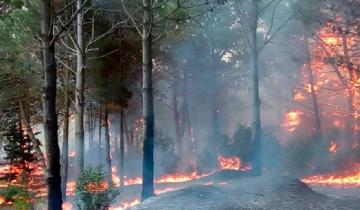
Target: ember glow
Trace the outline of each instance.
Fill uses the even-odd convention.
[[[1,195],[0,196],[0,205],[5,203],[6,201],[5,197]]]
[[[330,144],[329,148],[329,152],[333,155],[337,152],[337,147],[338,147],[336,143],[337,142],[332,141]]]
[[[241,158],[235,157],[228,157],[218,156],[218,166],[220,170],[235,170],[246,171],[251,170],[251,166],[246,164],[243,164],[240,159]]]
[[[110,209],[108,210],[124,210],[134,206],[138,204],[140,204],[140,199],[136,199],[132,201],[130,201],[122,202],[120,205],[108,208]]]
[[[167,188],[159,189],[155,189],[154,192],[157,196],[158,195],[168,192],[176,190],[176,188],[172,187],[165,187]]]
[[[283,125],[289,132],[291,132],[295,131],[297,127],[300,124],[301,120],[301,116],[304,114],[300,111],[290,111],[285,114],[285,119]]]
[[[73,205],[69,202],[66,202],[62,204],[62,210],[72,210],[73,209]]]

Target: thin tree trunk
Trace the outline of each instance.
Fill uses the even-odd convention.
[[[40,147],[41,146],[41,142],[36,138],[31,127],[30,123],[24,108],[23,102],[20,99],[19,104],[19,106],[21,118],[23,123],[24,123],[25,129],[29,136],[29,137],[31,140],[35,149],[35,154],[34,154],[37,160],[38,160],[46,175],[46,166],[45,159]]]
[[[308,56],[307,61],[307,71],[309,79],[310,87],[310,92],[312,100],[314,110],[315,118],[315,137],[318,138],[319,138],[320,142],[322,139],[322,130],[320,113],[318,103],[318,101],[315,89],[314,81],[314,77],[312,68],[311,63],[311,53],[309,47],[308,37],[306,35],[306,44]]]
[[[45,89],[43,100],[43,114],[44,132],[47,161],[47,171],[48,169],[47,177],[48,205],[48,209],[53,210],[61,210],[62,206],[61,180],[60,171],[60,151],[58,143],[58,134],[57,136],[58,126],[56,108],[56,94],[57,74],[55,58],[55,49],[54,42],[52,42],[53,36],[53,17],[54,11],[52,7],[53,3],[51,0],[42,0],[41,10],[42,12],[42,44],[44,76],[44,91]]]
[[[109,186],[112,186],[112,176],[111,159],[111,150],[110,143],[109,122],[109,116],[107,108],[105,104],[104,120],[105,130],[105,147],[106,159],[106,163],[107,181]]]
[[[144,128],[144,134],[143,157],[143,175],[142,192],[141,199],[144,200],[149,197],[154,195],[154,109],[153,98],[152,75],[152,18],[152,0],[143,0],[144,22],[143,27],[142,42],[143,64],[143,106]]]
[[[179,157],[182,157],[182,151],[183,147],[181,135],[180,133],[180,129],[182,122],[180,119],[179,114],[179,110],[177,100],[177,83],[178,77],[174,75],[176,74],[174,71],[173,80],[173,93],[172,97],[173,113],[174,122],[175,132],[176,146]]]
[[[92,153],[93,149],[93,143],[92,145],[93,139],[93,132],[94,124],[93,117],[94,119],[93,112],[93,103],[91,100],[90,105],[90,119],[89,134],[89,151],[91,151]]]
[[[217,94],[217,82],[216,73],[217,63],[215,60],[215,48],[213,39],[210,36],[209,40],[210,52],[209,51],[210,57],[210,61],[211,65],[210,68],[212,68],[209,73],[210,73],[211,88],[210,97],[210,104],[211,125],[210,130],[211,128],[211,133],[209,147],[210,154],[212,155],[210,160],[209,160],[211,168],[212,167],[216,167],[217,162],[216,151],[216,142],[217,144],[219,138],[218,123],[218,115]]]
[[[131,140],[128,128],[127,121],[126,113],[124,111],[124,138],[126,139],[124,139],[126,143],[126,148],[127,154],[132,153],[133,149],[133,147],[132,140]]]
[[[252,10],[250,28],[251,53],[251,67],[252,77],[251,81],[252,85],[252,98],[251,96],[252,109],[251,113],[252,119],[252,124],[251,122],[252,130],[252,137],[251,139],[254,145],[254,155],[252,163],[254,175],[261,175],[262,171],[261,170],[262,165],[261,160],[261,115],[260,110],[261,106],[259,90],[259,77],[258,58],[259,54],[258,50],[257,31],[259,15],[259,9],[258,0],[252,0]]]
[[[124,164],[124,158],[125,156],[124,151],[125,153],[124,146],[124,112],[123,108],[121,108],[120,115],[120,139],[119,137],[120,143],[119,159],[120,165],[119,163],[120,177],[120,187],[124,186],[124,169],[125,171]]]
[[[83,10],[77,14],[77,21],[76,25],[77,31],[77,46],[78,44],[77,53],[77,68],[76,73],[75,96],[75,129],[76,151],[77,149],[76,156],[76,160],[77,166],[76,173],[76,178],[79,177],[84,168],[84,104],[85,100],[84,99],[84,69],[85,65],[84,60],[84,53],[83,30]],[[77,10],[81,10],[82,0],[77,0],[76,4]]]
[[[356,93],[356,89],[351,85],[356,82],[355,79],[354,70],[352,64],[350,60],[348,45],[347,41],[347,37],[345,33],[343,33],[342,37],[342,41],[344,56],[345,61],[349,76],[349,80],[347,86],[347,90],[349,95],[348,98],[348,108],[347,125],[347,129],[350,134],[349,136],[351,140],[351,145],[354,146],[358,144],[360,143],[356,140],[355,118],[356,113],[354,103],[355,105],[354,96]]]
[[[63,140],[62,144],[61,169],[61,173],[62,183],[61,185],[63,200],[66,200],[67,179],[68,177],[68,159],[69,141],[68,143],[69,135],[69,113],[70,103],[69,82],[69,70],[65,69],[64,68],[65,73],[65,77],[64,78],[65,82],[64,91],[64,110],[63,131]],[[69,63],[69,58],[67,58],[67,63]]]
[[[13,159],[10,160],[9,173],[9,175],[8,182],[10,186],[12,179],[11,181],[12,177],[12,173]]]
[[[99,123],[98,127],[99,125],[98,136],[98,157],[99,165],[100,165],[102,161],[101,162],[102,158],[102,150],[101,145],[102,145],[101,141],[102,135],[102,113],[103,109],[102,106],[102,102],[100,103],[99,114]]]

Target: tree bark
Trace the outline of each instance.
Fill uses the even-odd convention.
[[[319,108],[318,101],[315,88],[314,82],[314,77],[312,68],[311,63],[311,53],[309,48],[309,44],[308,37],[306,34],[306,45],[308,56],[306,63],[307,61],[307,73],[309,78],[310,88],[310,92],[312,100],[314,110],[315,124],[315,137],[319,139],[321,142],[322,138],[322,130],[320,113]]]
[[[210,103],[211,125],[210,130],[211,128],[211,133],[209,146],[209,150],[211,155],[211,159],[208,161],[211,163],[211,167],[216,167],[217,163],[216,149],[216,145],[218,141],[219,137],[218,124],[218,114],[217,93],[217,88],[218,88],[216,75],[217,67],[217,63],[215,57],[215,50],[214,41],[210,34],[209,42],[210,50],[209,55],[210,53],[210,66],[209,73],[211,85],[210,95],[209,100],[210,98]]]
[[[177,80],[179,79],[174,71],[173,76],[173,83],[172,87],[173,91],[172,97],[173,113],[174,124],[175,132],[176,147],[176,151],[180,158],[181,156],[182,158],[182,148],[183,150],[182,138],[180,133],[180,129],[182,122],[180,119],[178,106],[177,99],[178,94],[177,93]]]
[[[252,8],[250,22],[250,26],[251,60],[251,67],[252,77],[251,81],[252,87],[252,94],[251,98],[252,108],[251,114],[252,118],[252,124],[251,122],[252,130],[252,135],[251,140],[254,146],[254,156],[252,162],[252,170],[255,175],[261,175],[262,171],[261,170],[262,165],[261,160],[261,112],[260,114],[261,104],[259,90],[259,74],[258,61],[259,53],[258,48],[257,33],[259,14],[259,9],[258,0],[252,0],[251,4]]]
[[[120,146],[119,157],[119,161],[120,179],[120,187],[124,186],[124,169],[125,171],[124,164],[124,159],[125,155],[124,144],[124,112],[123,108],[121,108],[120,115],[120,127],[119,136],[120,134],[119,142]]]
[[[144,200],[149,197],[154,195],[154,128],[154,109],[153,98],[152,75],[152,18],[152,0],[143,0],[143,16],[144,25],[143,23],[142,43],[143,65],[143,106],[144,128],[144,134],[143,157],[143,174],[142,193],[141,197],[143,201]]]
[[[100,103],[99,114],[99,122],[98,129],[99,127],[98,134],[98,159],[99,165],[100,165],[102,161],[101,162],[102,158],[102,150],[101,145],[102,145],[101,141],[102,135],[102,113],[103,109],[102,106],[102,102]]]
[[[44,132],[47,162],[47,171],[48,169],[46,184],[47,182],[48,200],[48,209],[53,210],[61,210],[62,206],[61,182],[60,169],[60,151],[58,143],[58,134],[57,136],[58,126],[56,108],[56,94],[57,74],[55,58],[55,49],[54,42],[52,42],[53,36],[53,24],[54,20],[52,15],[54,14],[53,3],[51,0],[42,0],[41,10],[42,12],[42,27],[41,31],[44,75],[44,86],[43,109],[43,114]]]
[[[63,140],[62,145],[61,166],[61,179],[62,177],[61,185],[63,200],[66,200],[67,179],[68,177],[68,159],[69,141],[68,143],[69,137],[69,113],[70,103],[69,82],[69,70],[65,69],[64,68],[65,73],[64,80],[65,80],[64,93],[64,110],[63,131]],[[69,63],[69,58],[67,58],[67,63]]]
[[[124,138],[126,139],[124,139],[126,143],[126,150],[128,154],[131,154],[133,150],[133,143],[131,138],[130,135],[128,127],[126,114],[124,111]]]
[[[105,147],[106,159],[106,163],[107,181],[109,186],[112,186],[112,176],[111,159],[111,150],[110,143],[109,122],[109,114],[107,108],[105,104],[104,120],[105,130]]]
[[[84,82],[85,78],[84,76],[85,70],[84,51],[83,28],[83,11],[80,11],[77,15],[77,21],[76,25],[77,31],[77,53],[76,57],[77,57],[76,75],[75,94],[75,129],[76,151],[77,149],[76,156],[76,162],[77,166],[76,173],[76,178],[79,177],[84,168],[84,104]],[[77,0],[76,4],[77,10],[81,10],[82,0]]]

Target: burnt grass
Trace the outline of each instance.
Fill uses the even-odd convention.
[[[287,176],[266,175],[258,177],[252,177],[246,174],[235,171],[222,171],[211,176],[188,183],[176,184],[171,185],[179,189],[156,196],[146,200],[141,204],[130,209],[137,210],[205,210],[209,209],[224,210],[247,209],[259,210],[276,209],[282,210],[301,209],[351,210],[360,209],[360,199],[359,190],[356,195],[351,195],[341,196],[342,191],[338,191],[334,194],[328,193],[338,189],[323,188],[320,190],[316,189],[315,191],[298,179]],[[326,192],[329,196],[318,192]],[[344,193],[347,189],[342,189]]]

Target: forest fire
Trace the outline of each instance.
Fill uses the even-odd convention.
[[[351,169],[336,172],[329,174],[321,175],[317,175],[303,178],[302,181],[308,184],[313,185],[325,186],[332,187],[351,188],[360,187],[360,163],[353,163]]]
[[[202,178],[210,175],[214,173],[214,172],[207,173],[203,174],[199,174],[198,172],[191,172],[193,173],[185,174],[181,173],[171,174],[167,174],[155,179],[154,183],[179,183],[186,182]],[[124,181],[124,185],[126,186],[133,185],[137,185],[142,184],[142,178],[140,177],[135,177],[131,178],[125,177]],[[115,186],[118,187],[120,186],[120,179],[114,172],[113,175],[113,181]]]
[[[235,170],[246,171],[251,170],[251,166],[247,164],[243,164],[239,157],[230,157],[218,156],[218,166],[220,170]]]

